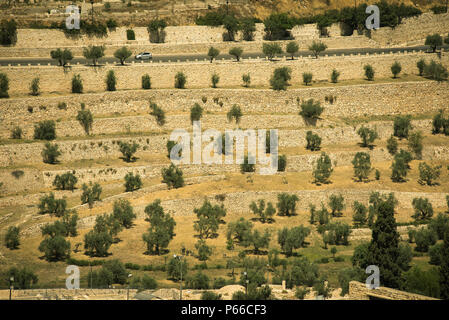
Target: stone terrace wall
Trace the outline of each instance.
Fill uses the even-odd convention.
[[[366,284],[355,281],[350,281],[349,286],[349,299],[356,300],[369,300],[370,297],[388,300],[437,300],[437,299],[413,293],[406,292],[393,289],[385,287],[380,287],[376,289],[367,289]]]
[[[74,299],[78,300],[91,299],[118,299],[116,300],[126,299],[128,293],[128,289],[79,289],[75,290],[61,289],[28,289],[24,290],[12,290],[12,299],[16,300],[45,299],[70,300]],[[0,300],[9,300],[9,290],[0,290]],[[129,289],[129,294],[131,298],[139,291],[135,289]]]
[[[325,104],[324,117],[355,117],[367,114],[375,115],[419,114],[425,112],[436,112],[441,108],[448,108],[449,94],[449,83],[445,82],[424,81],[422,82],[408,82],[343,86],[334,86],[315,88],[292,89],[282,92],[266,89],[211,89],[193,90],[189,89],[181,90],[172,89],[168,90],[142,90],[107,92],[77,95],[0,99],[0,118],[2,125],[12,126],[28,122],[35,122],[48,119],[60,119],[75,118],[82,102],[91,110],[95,118],[101,115],[124,114],[144,114],[149,112],[149,100],[157,103],[166,113],[177,112],[189,112],[194,103],[200,103],[204,108],[205,112],[227,112],[233,104],[238,104],[242,109],[243,114],[254,113],[289,114],[297,114],[300,108],[297,98],[301,100],[312,98]],[[325,97],[331,95],[338,98],[332,105],[324,102]],[[57,105],[64,101],[67,105],[67,110],[58,109]],[[208,102],[202,103],[202,97],[206,97]],[[222,106],[217,102],[224,102]],[[214,98],[219,99],[215,103]]]
[[[417,53],[400,54],[373,55],[336,57],[324,57],[319,59],[303,58],[294,61],[284,60],[273,63],[268,61],[243,61],[239,63],[227,62],[218,62],[212,64],[208,62],[176,63],[133,64],[127,67],[111,65],[99,67],[74,66],[67,69],[55,66],[39,67],[0,67],[0,72],[6,73],[10,80],[10,94],[28,94],[30,81],[36,76],[40,77],[41,88],[42,92],[71,92],[71,80],[74,74],[80,74],[83,80],[84,92],[104,91],[106,73],[112,69],[116,73],[118,89],[141,89],[141,75],[148,73],[153,80],[154,88],[174,88],[174,75],[181,70],[187,77],[187,88],[203,87],[210,87],[210,77],[215,71],[220,77],[219,86],[232,86],[241,85],[241,78],[243,73],[250,73],[252,86],[267,85],[274,68],[287,66],[292,69],[292,84],[302,84],[301,74],[305,72],[312,72],[315,80],[322,81],[329,79],[331,71],[335,68],[341,72],[340,80],[364,78],[363,66],[368,63],[372,65],[376,73],[376,77],[391,77],[391,65],[396,61],[401,62],[403,74],[409,74],[416,73],[416,63],[420,58],[431,59],[437,59],[436,55]],[[446,51],[441,57],[442,64],[449,65],[449,55]]]

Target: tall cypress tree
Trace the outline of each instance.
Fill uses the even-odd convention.
[[[449,299],[449,232],[446,232],[444,236],[444,241],[441,254],[441,262],[439,270],[440,282],[440,298],[443,299]]]
[[[380,273],[380,285],[392,288],[399,288],[400,286],[401,270],[399,264],[399,258],[400,254],[399,243],[400,237],[396,225],[394,214],[394,210],[395,206],[394,197],[390,196],[389,198],[380,200],[376,209],[377,218],[372,229],[372,239],[368,248],[368,255],[367,260],[369,265],[375,265],[379,267]]]

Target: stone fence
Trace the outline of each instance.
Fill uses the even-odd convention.
[[[349,299],[356,300],[439,300],[434,298],[421,295],[415,293],[411,293],[385,287],[379,287],[375,289],[370,289],[366,287],[366,284],[355,281],[350,281],[349,286]]]

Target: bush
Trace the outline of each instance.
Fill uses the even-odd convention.
[[[16,126],[16,128],[15,126],[13,130],[12,128],[11,135],[11,139],[22,139],[22,135],[23,131],[22,130],[19,126]]]
[[[317,135],[319,134],[313,134],[312,131],[307,131],[306,136],[307,146],[306,144],[306,149],[313,151],[317,151],[320,150],[321,140],[321,138]]]
[[[407,175],[408,169],[408,164],[406,160],[399,154],[396,154],[391,166],[392,172],[391,178],[393,182],[404,182]]]
[[[387,141],[387,149],[389,153],[393,156],[397,153],[398,147],[398,143],[394,136],[395,135],[391,135],[389,139]]]
[[[425,45],[430,47],[432,50],[432,52],[436,52],[437,47],[442,46],[443,44],[443,39],[439,34],[435,33],[435,34],[426,36]]]
[[[89,186],[87,184],[83,184],[82,187],[83,192],[81,196],[81,200],[82,204],[86,204],[86,202],[89,206],[89,208],[92,208],[95,201],[100,201],[100,197],[102,190],[101,186],[97,183],[93,184],[90,181]]]
[[[6,46],[15,45],[17,41],[17,25],[14,19],[10,19],[12,20],[5,20],[1,22],[0,27],[0,44]]]
[[[256,30],[255,22],[254,19],[250,18],[243,18],[241,21],[241,26],[243,38],[243,40],[248,41],[253,41],[254,37],[254,33]]]
[[[408,138],[408,146],[410,150],[414,153],[416,159],[421,159],[422,155],[423,146],[422,142],[423,138],[421,131],[417,131],[410,133],[410,134]]]
[[[142,182],[139,174],[134,175],[132,172],[130,172],[125,175],[125,192],[132,192],[138,190],[142,187]]]
[[[126,162],[132,162],[136,160],[137,159],[134,155],[139,147],[139,146],[137,143],[133,142],[132,144],[127,142],[119,142],[119,149],[123,156],[123,160]]]
[[[59,47],[58,49],[54,50],[53,50],[50,52],[51,58],[58,61],[59,65],[65,67],[69,61],[71,61],[73,58],[72,52],[68,49],[61,50]]]
[[[216,88],[218,83],[220,79],[219,75],[215,73],[211,76],[211,83],[213,88]]]
[[[165,113],[162,108],[161,108],[155,103],[151,102],[150,104],[150,108],[151,110],[150,115],[154,116],[158,125],[161,126],[162,126],[166,123],[165,118]]]
[[[364,67],[365,73],[365,77],[366,75],[367,80],[372,81],[374,80],[374,76],[375,74],[374,70],[372,66],[368,64],[369,65],[365,65]]]
[[[81,77],[79,74],[75,74],[72,79],[72,93],[83,93],[83,85]]]
[[[211,63],[213,62],[213,60],[217,58],[220,52],[219,50],[213,47],[210,47],[207,55],[208,55],[209,58]]]
[[[92,60],[93,65],[96,66],[97,66],[97,64],[98,60],[104,56],[105,48],[105,46],[95,46],[89,45],[89,46],[83,49],[83,56],[88,60]]]
[[[133,29],[127,29],[126,33],[127,35],[127,40],[135,40],[135,33]]]
[[[263,43],[262,52],[268,57],[271,62],[277,54],[282,54],[283,52],[282,48],[279,43]]]
[[[112,214],[113,218],[117,220],[123,227],[127,229],[131,228],[133,224],[133,220],[136,218],[136,214],[133,212],[133,208],[128,200],[122,199],[118,200],[116,200],[113,205],[113,212]]]
[[[319,101],[314,101],[313,99],[309,99],[301,104],[301,110],[299,114],[305,118],[311,119],[311,120],[315,119],[319,119],[320,116],[324,110],[323,106],[322,108]]]
[[[320,41],[313,41],[311,45],[309,46],[309,50],[314,54],[315,58],[318,58],[319,54],[327,49],[327,45]]]
[[[234,119],[237,125],[239,123],[242,116],[243,116],[240,106],[236,104],[234,104],[231,108],[229,112],[227,114],[227,120],[230,122]]]
[[[393,78],[397,78],[397,75],[401,72],[402,68],[400,63],[396,61],[395,61],[391,67],[391,71],[393,75]]]
[[[171,279],[175,281],[179,281],[181,277],[181,271],[182,269],[182,273],[183,279],[187,278],[188,270],[188,264],[186,260],[187,259],[179,259],[176,257],[174,257],[170,259],[168,263],[167,270],[168,279]]]
[[[444,6],[439,6],[435,5],[430,8],[434,14],[440,14],[445,13],[447,12],[447,8]]]
[[[265,202],[263,199],[259,199],[257,203],[253,201],[250,205],[250,208],[253,213],[259,217],[259,219],[262,223],[274,221],[273,220],[272,218],[276,211],[271,202],[268,202],[267,206],[265,208]]]
[[[437,217],[432,219],[429,223],[428,225],[429,229],[430,229],[434,230],[437,235],[439,240],[444,240],[444,236],[449,230],[449,216],[446,215],[442,213],[439,213]]]
[[[237,61],[240,61],[240,59],[243,53],[243,49],[240,47],[234,47],[230,49],[229,52],[230,55],[234,56]]]
[[[223,19],[223,28],[226,29],[227,33],[223,35],[223,40],[226,41],[234,41],[235,39],[235,33],[240,29],[240,25],[238,20],[236,19],[234,15],[226,15]]]
[[[331,74],[331,82],[333,83],[337,83],[338,81],[339,75],[340,77],[340,72],[339,72],[335,69],[334,68]]]
[[[443,251],[442,252],[443,247],[443,243],[438,243],[434,245],[429,247],[428,251],[430,259],[429,262],[429,264],[436,265],[440,265],[441,263]]]
[[[411,122],[411,118],[410,114],[405,116],[398,116],[394,118],[394,136],[395,136],[401,139],[404,138],[408,138],[409,132],[412,128]]]
[[[162,171],[163,183],[166,183],[169,189],[174,188],[179,188],[184,186],[184,182],[182,170],[176,166],[172,163],[168,168],[163,168]]]
[[[120,60],[121,65],[124,65],[126,61],[132,54],[132,53],[127,47],[123,46],[122,48],[117,49],[114,53],[114,57]]]
[[[293,254],[293,250],[305,246],[305,241],[306,237],[310,234],[310,229],[305,227],[301,226],[291,228],[291,229],[286,228],[286,227],[278,231],[278,242],[281,247],[283,251],[287,256],[291,256]]]
[[[351,232],[351,230],[350,226],[344,223],[336,222],[337,223],[332,223],[328,224],[326,228],[328,231],[327,230],[328,240],[329,238],[328,244],[335,245],[347,245],[349,244],[348,239]]]
[[[419,71],[419,75],[421,76],[423,75],[424,69],[426,65],[425,61],[422,57],[417,63],[417,67]]]
[[[439,165],[432,167],[427,164],[428,163],[422,162],[419,165],[419,178],[418,182],[421,184],[425,184],[430,186],[435,184],[435,180],[437,180],[440,176],[441,170],[440,172],[441,166],[442,165]]]
[[[271,78],[270,77],[270,81],[271,87],[275,90],[286,90],[286,87],[289,85],[288,82],[291,78],[291,68],[287,67],[281,67],[275,69]]]
[[[414,214],[412,217],[416,220],[414,221],[422,220],[426,220],[430,219],[433,215],[433,209],[432,205],[427,198],[414,198],[412,202],[412,203],[414,210]]]
[[[331,213],[333,217],[339,217],[343,215],[343,211],[345,207],[344,203],[344,199],[342,195],[340,194],[339,196],[333,195],[331,195],[329,199],[329,203],[328,203],[331,210]]]
[[[55,121],[51,120],[44,120],[35,125],[34,130],[34,139],[43,140],[52,140],[56,139],[55,125]]]
[[[30,85],[30,95],[34,96],[38,96],[40,93],[40,81],[39,77],[33,78]]]
[[[311,82],[312,84],[312,80],[313,76],[312,73],[303,73],[303,82],[306,86],[310,84]]]
[[[448,79],[449,74],[447,69],[443,64],[439,63],[436,62],[432,60],[430,63],[425,65],[423,73],[424,76],[437,81],[440,82]]]
[[[201,295],[201,300],[221,300],[221,294],[217,294],[213,292],[209,291],[204,291]]]
[[[62,154],[59,150],[59,146],[56,144],[51,144],[48,142],[46,142],[44,148],[42,152],[43,162],[46,163],[50,164],[54,164],[58,162],[58,157]]]
[[[53,187],[54,185],[57,190],[74,190],[76,184],[78,180],[75,175],[71,172],[67,172],[61,175],[57,174],[53,182]]]
[[[4,73],[0,73],[0,98],[8,98],[9,96],[8,92],[9,88],[9,80],[8,76]]]
[[[440,109],[438,113],[433,117],[432,126],[432,134],[438,134],[443,132],[445,123],[446,121],[444,117],[443,109]]]
[[[331,160],[328,155],[324,152],[323,151],[317,161],[316,165],[313,171],[314,183],[319,184],[329,183],[329,178],[333,171]]]
[[[196,244],[195,245],[196,250],[197,248],[198,254],[198,259],[201,261],[206,261],[211,256],[212,252],[212,248],[206,244],[205,240],[201,239],[200,238]]]
[[[294,60],[294,56],[299,50],[299,46],[297,42],[293,41],[292,41],[288,43],[286,47],[286,52],[290,54],[291,55],[291,59]]]
[[[242,80],[244,84],[245,87],[249,87],[251,82],[251,78],[249,73],[247,74],[243,74],[242,76]]]
[[[368,210],[366,206],[361,203],[357,201],[354,201],[353,208],[353,223],[356,228],[363,227],[367,222],[367,212]]]
[[[292,216],[296,215],[296,202],[300,199],[294,194],[291,195],[287,193],[279,193],[277,197],[278,199],[277,207],[279,216]]]
[[[167,24],[165,20],[163,19],[155,19],[151,21],[150,22],[147,28],[147,29],[150,35],[150,42],[155,43],[163,43],[165,40],[165,36],[164,29],[166,28]]]
[[[11,250],[16,249],[19,247],[20,243],[20,231],[19,227],[14,226],[10,226],[7,231],[5,237],[5,246],[9,249]]]
[[[361,138],[362,139],[362,143],[361,146],[364,147],[370,147],[373,142],[378,138],[378,135],[376,131],[369,128],[365,127],[363,125],[358,129],[357,133]]]
[[[278,172],[284,172],[287,164],[287,159],[286,155],[280,155],[278,159]]]
[[[414,234],[416,246],[415,250],[419,252],[426,252],[429,250],[429,246],[431,246],[435,244],[437,240],[437,235],[434,231],[427,228],[422,228],[418,230]]]
[[[255,165],[256,161],[253,156],[252,158],[251,156],[251,161],[250,160],[248,156],[246,155],[245,155],[243,163],[240,164],[240,169],[241,173],[255,172]]]
[[[203,108],[197,103],[196,102],[192,108],[191,107],[190,114],[190,118],[192,125],[194,121],[198,121],[201,119],[203,112]]]
[[[107,74],[105,82],[106,84],[106,90],[109,91],[116,91],[116,79],[115,74],[113,70],[109,70]]]
[[[188,277],[187,276],[186,282],[186,286],[187,288],[196,289],[209,289],[210,285],[209,284],[210,280],[208,276],[204,274],[200,271],[198,271],[194,276]]]
[[[149,75],[147,74],[146,74],[142,76],[142,89],[151,89],[151,79]]]
[[[83,128],[86,134],[89,135],[92,128],[93,120],[93,116],[90,110],[89,109],[85,109],[85,106],[82,102],[81,106],[81,110],[79,110],[76,118]]]
[[[178,72],[175,76],[175,88],[182,89],[184,89],[186,84],[187,78],[184,74],[183,72]]]

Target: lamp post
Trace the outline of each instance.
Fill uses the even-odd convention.
[[[247,297],[248,293],[248,285],[249,281],[248,280],[248,276],[247,271],[244,271],[243,273],[245,277],[245,294]]]
[[[174,258],[179,260],[180,264],[180,300],[182,300],[182,268],[183,270],[182,261],[182,257],[184,256],[174,254],[173,256]]]
[[[94,6],[94,0],[90,0],[91,6],[91,13],[92,25],[94,21],[94,9],[93,4]]]
[[[132,274],[128,274],[128,281],[127,296],[127,300],[129,300],[129,294],[130,286],[130,282],[129,278],[133,277],[132,276]]]
[[[10,280],[10,289],[9,296],[9,300],[12,300],[12,294],[13,286],[14,278],[12,275],[9,280]]]

